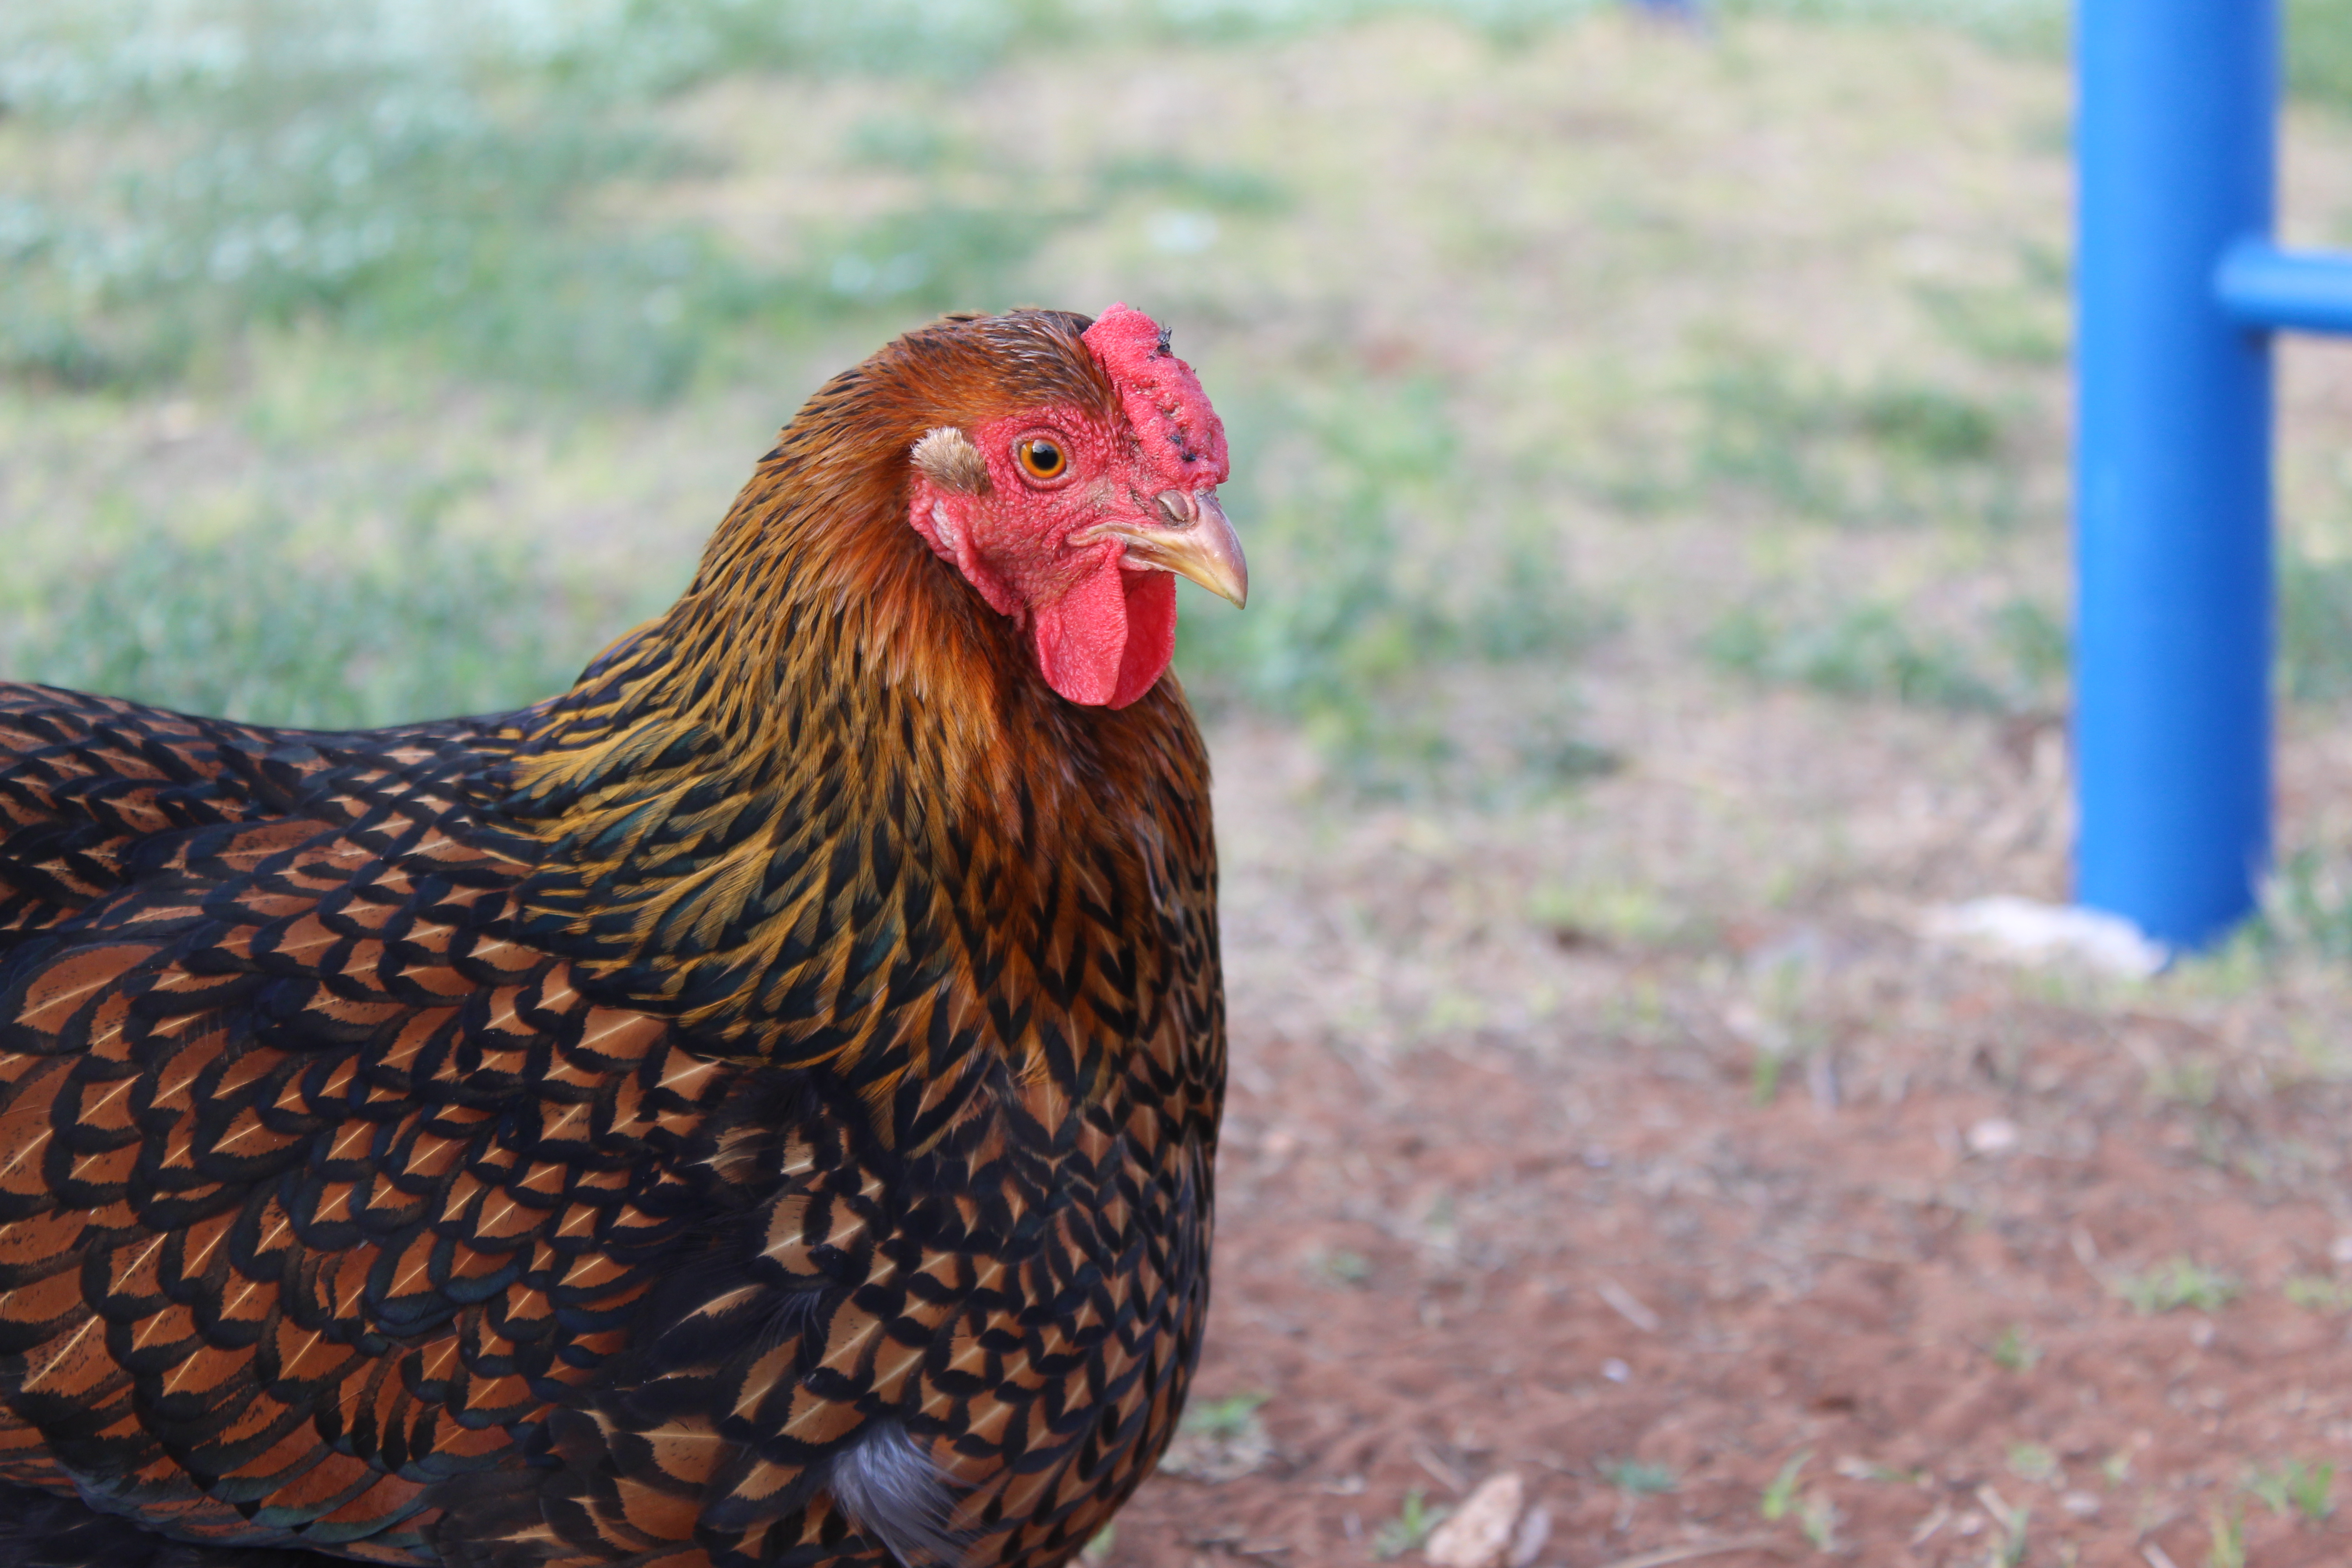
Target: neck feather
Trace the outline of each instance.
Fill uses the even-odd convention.
[[[525,934],[569,955],[614,999],[677,1016],[717,1054],[843,1069],[876,1104],[906,1092],[903,1121],[939,1112],[950,1058],[992,1063],[1023,1079],[1098,1078],[1166,1004],[1151,935],[1178,900],[1199,905],[1180,922],[1213,932],[1213,878],[1203,752],[1173,679],[1126,710],[1078,708],[1045,687],[1012,623],[987,607],[904,521],[906,452],[924,427],[866,429],[821,393],[763,461],[710,543],[693,584],[672,609],[600,657],[572,690],[545,706],[507,775],[502,815],[543,846],[523,893]]]

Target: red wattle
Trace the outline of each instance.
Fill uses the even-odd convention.
[[[1063,698],[1080,704],[1124,708],[1148,692],[1169,664],[1173,653],[1177,609],[1173,577],[1162,572],[1130,574],[1113,562],[1085,574],[1055,604],[1034,614],[1033,641],[1045,680]]]
[[[1127,605],[1118,566],[1111,563],[1084,574],[1054,605],[1034,611],[1033,637],[1041,669],[1048,684],[1066,700],[1087,705],[1108,705],[1116,693],[1128,640]]]
[[[1173,658],[1177,624],[1177,598],[1175,576],[1160,570],[1138,574],[1120,571],[1126,595],[1127,639],[1116,689],[1109,705],[1123,709],[1150,690]]]

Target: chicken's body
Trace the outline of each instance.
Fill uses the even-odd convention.
[[[1224,1039],[1204,753],[1172,679],[1119,708],[1065,700],[1023,639],[1034,623],[993,611],[907,521],[908,445],[1003,400],[1098,404],[1120,389],[1075,351],[1084,319],[1032,315],[929,328],[819,393],[748,485],[679,605],[601,658],[569,694],[512,715],[349,735],[274,731],[37,688],[0,686],[0,1481],[72,1501],[15,1509],[21,1561],[140,1568],[107,1513],[177,1542],[155,1563],[254,1568],[273,1546],[418,1564],[1055,1564],[1077,1550],[1150,1468],[1181,1406],[1202,1329]]]

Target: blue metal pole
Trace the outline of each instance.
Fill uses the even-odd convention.
[[[2239,241],[2223,258],[2215,277],[2216,292],[2222,308],[2236,321],[2250,326],[2339,333],[2352,332],[2352,258],[2332,253],[2284,250],[2263,239],[2251,238]]]
[[[2269,445],[2271,397],[2267,335],[2231,320],[2217,296],[2217,270],[2233,244],[2271,234],[2278,47],[2276,0],[2082,0],[2078,16],[2077,576],[2075,751],[2080,812],[2076,894],[2081,903],[2121,914],[2168,943],[2203,944],[2249,912],[2269,847],[2271,581]]]

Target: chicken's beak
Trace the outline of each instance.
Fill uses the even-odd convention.
[[[1154,498],[1158,516],[1151,523],[1105,522],[1087,531],[1087,539],[1117,538],[1126,543],[1129,563],[1177,574],[1241,607],[1245,605],[1248,587],[1247,566],[1240,542],[1213,492],[1170,489]]]

